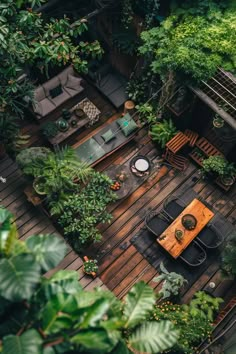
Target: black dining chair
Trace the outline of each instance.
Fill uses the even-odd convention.
[[[167,216],[160,212],[157,212],[153,211],[146,215],[145,220],[145,224],[148,230],[156,236],[159,237],[171,223]]]
[[[204,228],[203,228],[197,236],[196,239],[202,245],[206,248],[209,249],[214,249],[218,247],[223,243],[224,239],[223,235],[222,234],[219,229],[214,226],[214,225],[210,223]]]
[[[207,257],[207,255],[204,249],[195,241],[193,241],[182,253],[179,258],[189,266],[194,267],[196,267],[202,265],[205,261]]]
[[[169,196],[164,202],[163,207],[163,213],[171,220],[172,220],[176,219],[179,215],[185,208],[187,205],[181,198],[173,196]]]

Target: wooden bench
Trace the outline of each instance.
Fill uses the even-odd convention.
[[[189,138],[182,132],[178,132],[170,141],[166,143],[166,148],[171,152],[174,154],[176,153],[189,142]]]
[[[189,160],[183,156],[178,154],[175,154],[170,151],[167,149],[165,152],[165,154],[163,156],[164,159],[170,163],[170,165],[179,170],[182,171],[186,170],[189,164]]]
[[[194,147],[197,140],[199,136],[199,134],[191,130],[187,129],[184,132],[184,133],[189,139],[189,145],[190,147]]]

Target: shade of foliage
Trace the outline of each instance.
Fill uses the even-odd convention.
[[[151,126],[150,133],[152,139],[159,144],[160,144],[161,147],[164,148],[167,142],[172,139],[177,132],[177,130],[172,120],[171,119],[167,120],[168,119],[163,119],[163,121],[157,123]]]
[[[88,165],[78,159],[75,154],[74,150],[68,147],[64,147],[56,152],[46,150],[46,155],[44,150],[39,150],[41,154],[36,154],[34,155],[30,153],[31,149],[35,152],[35,148],[31,148],[24,150],[18,154],[17,161],[25,174],[41,180],[40,190],[46,194],[49,207],[52,213],[58,213],[62,207],[62,201],[66,199],[66,194],[78,189],[78,182],[85,183],[93,171]],[[30,154],[31,158],[26,159]]]
[[[117,198],[110,188],[112,182],[108,176],[96,172],[95,171],[89,181],[79,194],[69,196],[63,204],[63,211],[59,218],[59,223],[63,228],[64,234],[77,250],[79,250],[90,242],[94,241],[95,242],[101,240],[101,235],[99,231],[95,226],[99,223],[105,223],[110,221],[112,216],[106,211],[106,206]]]
[[[227,240],[227,245],[226,243],[225,247],[222,252],[222,270],[224,275],[227,276],[236,276],[236,233],[230,235]]]
[[[213,1],[209,1],[215,6],[209,6],[207,11],[198,11],[194,8],[190,11],[183,11],[177,10],[162,23],[160,27],[153,28],[148,31],[142,32],[141,37],[143,44],[139,49],[141,54],[149,57],[152,61],[151,66],[153,71],[165,78],[170,71],[175,72],[183,78],[189,78],[196,81],[205,80],[214,75],[216,69],[220,66],[233,72],[235,71],[236,43],[235,33],[236,13],[234,9],[228,9],[224,10]]]
[[[169,298],[172,296],[177,296],[179,293],[181,289],[187,282],[187,280],[180,274],[174,272],[170,272],[165,268],[163,263],[161,263],[160,266],[161,274],[152,280],[156,282],[163,281],[162,287],[160,291],[159,290],[159,295],[164,299]]]
[[[0,144],[3,144],[8,152],[15,152],[21,149],[27,143],[30,136],[28,135],[23,135],[21,134],[19,125],[17,122],[15,117],[5,113],[1,112],[0,113]]]
[[[37,67],[44,72],[48,70],[49,65],[54,66],[62,66],[72,63],[78,72],[86,72],[89,57],[100,57],[102,52],[99,42],[95,41],[90,43],[78,38],[88,30],[88,22],[84,19],[76,20],[71,27],[71,20],[66,17],[59,19],[52,18],[49,20],[44,19],[41,13],[37,13],[37,5],[41,4],[41,0],[23,0],[19,1],[11,0],[1,0],[0,9],[0,58],[1,62],[0,75],[0,106],[11,110],[22,115],[22,109],[26,104],[23,99],[25,95],[32,98],[32,88],[27,81],[20,83],[17,80],[19,73],[23,71],[25,64]]]
[[[12,223],[12,216],[7,210],[0,208],[0,305],[0,323],[1,353],[6,354],[50,354],[74,352],[79,353],[93,353],[104,354],[109,353],[124,354],[133,353],[134,350],[151,353],[158,353],[170,347],[176,343],[177,335],[173,325],[167,321],[156,322],[146,320],[147,316],[153,308],[155,301],[155,295],[152,289],[143,282],[136,284],[127,295],[124,302],[118,301],[112,293],[98,289],[92,292],[84,291],[78,281],[78,275],[76,271],[62,270],[47,278],[43,277],[43,273],[55,267],[65,255],[66,248],[61,239],[52,235],[35,235],[30,237],[24,242],[17,240],[16,226]]]
[[[213,329],[210,321],[204,317],[198,312],[196,316],[194,316],[190,313],[188,305],[184,306],[171,303],[172,302],[167,301],[156,305],[152,315],[151,320],[155,319],[156,321],[167,320],[171,321],[178,329],[180,333],[178,341],[175,346],[171,350],[171,354],[178,354],[182,353],[189,354],[197,354],[197,347],[201,342],[204,339],[210,335]],[[168,354],[168,350],[163,352]]]

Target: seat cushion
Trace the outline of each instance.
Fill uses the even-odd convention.
[[[73,75],[74,71],[73,67],[71,66],[68,67],[59,74],[58,73],[58,77],[62,86],[64,86],[66,83],[68,79],[68,75],[70,74]]]
[[[97,160],[101,157],[105,155],[105,153],[104,149],[100,146],[98,142],[92,138],[90,138],[85,142],[75,149],[76,154],[80,160],[87,162],[89,164],[91,164]]]
[[[34,92],[34,97],[35,101],[39,102],[45,98],[45,93],[44,89],[41,85],[37,87]]]
[[[70,89],[79,90],[81,86],[81,83],[82,79],[74,76],[70,74],[69,73],[67,81],[65,85],[65,87]]]
[[[70,99],[71,96],[63,89],[62,88],[62,93],[59,95],[53,98],[50,98],[50,101],[54,103],[52,104],[55,104],[56,108],[57,107],[67,100]]]
[[[51,102],[48,98],[46,98],[41,101],[33,105],[34,112],[42,117],[46,116],[48,114],[53,111],[56,107],[56,105]]]
[[[103,134],[101,136],[105,143],[109,143],[108,142],[116,137],[114,133],[113,133],[111,129],[108,130]]]
[[[79,88],[75,89],[70,88],[66,87],[64,87],[64,90],[72,97],[73,97],[84,90],[84,89],[81,85]]]
[[[58,96],[63,93],[61,84],[59,85],[58,86],[54,88],[49,91],[50,93],[51,98],[54,98]]]
[[[45,95],[46,97],[50,96],[50,90],[54,89],[55,88],[60,85],[60,82],[58,77],[57,76],[53,78],[47,82],[43,84],[43,87],[45,91]]]
[[[138,128],[137,124],[135,122],[128,113],[125,116],[117,120],[117,123],[120,127],[122,131],[126,137],[128,136]]]

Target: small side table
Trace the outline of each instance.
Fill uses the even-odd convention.
[[[129,100],[125,102],[124,107],[124,114],[129,113],[131,113],[132,114],[135,107],[135,105],[133,101],[131,100]]]

